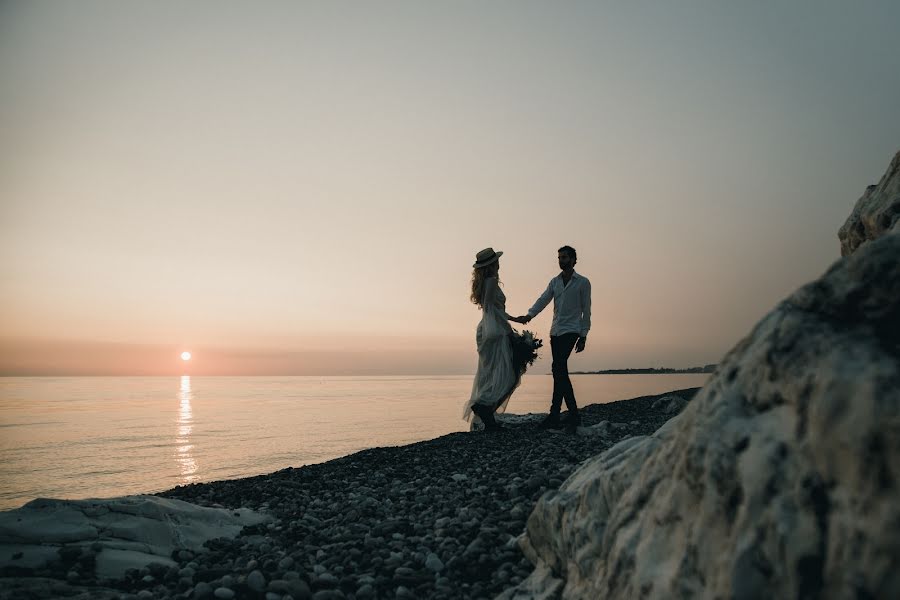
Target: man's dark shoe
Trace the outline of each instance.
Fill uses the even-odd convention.
[[[577,414],[567,416],[562,422],[564,426],[567,433],[574,434],[577,432],[577,428],[581,426],[582,422],[579,414],[575,413]]]
[[[550,429],[555,429],[560,427],[561,425],[560,419],[558,414],[551,414],[546,417],[538,424],[538,428],[543,430]]]
[[[488,431],[495,432],[500,431],[504,431],[505,427],[494,419],[490,422],[485,424],[485,430]]]

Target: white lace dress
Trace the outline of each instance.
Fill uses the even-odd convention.
[[[478,355],[478,364],[470,398],[465,404],[463,418],[467,421],[474,418],[475,422],[481,422],[471,409],[472,405],[479,404],[496,407],[497,412],[503,412],[509,399],[521,380],[514,367],[512,345],[510,335],[512,331],[505,308],[506,297],[498,284],[497,278],[491,277],[484,281],[483,315],[476,332],[476,343]]]

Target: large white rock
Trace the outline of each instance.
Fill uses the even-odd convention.
[[[519,544],[536,567],[533,576],[500,598],[847,598],[900,598],[900,228],[893,224],[893,231],[860,245],[816,281],[805,286],[775,308],[720,363],[716,373],[680,415],[650,437],[629,438],[584,464],[557,490],[540,498]]]
[[[876,239],[887,232],[900,229],[900,151],[895,156],[880,182],[876,185],[869,186],[857,202],[851,214],[839,231],[842,256],[847,256],[868,240]]]
[[[36,499],[17,509],[0,513],[0,569],[38,569],[60,559],[60,549],[64,547],[79,548],[96,553],[95,562],[96,575],[102,579],[120,578],[128,568],[140,568],[152,563],[175,564],[171,557],[174,550],[204,551],[203,545],[207,540],[224,537],[233,538],[247,525],[254,525],[267,521],[268,517],[246,509],[228,510],[201,507],[182,501],[151,496],[128,496],[116,498],[77,500]]]

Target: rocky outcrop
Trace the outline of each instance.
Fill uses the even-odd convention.
[[[847,256],[867,241],[875,239],[890,231],[900,230],[900,152],[897,152],[887,171],[877,185],[868,186],[862,197],[858,200],[851,214],[838,232],[842,256]]]
[[[15,510],[0,512],[0,574],[28,575],[47,570],[69,569],[83,578],[102,580],[122,577],[127,569],[144,567],[152,563],[174,567],[173,552],[183,551],[190,553],[204,552],[203,544],[210,539],[235,537],[244,526],[261,524],[267,517],[246,509],[229,510],[201,507],[183,501],[149,496],[129,496],[120,498],[77,500],[36,499]]]
[[[896,223],[897,157],[887,175],[855,210],[864,224],[878,211],[877,226],[863,225],[865,241],[854,237],[846,257],[834,264],[822,278],[803,287],[768,314],[720,363],[716,372],[683,412],[652,435],[626,439],[578,469],[557,491],[544,494],[529,518],[519,545],[537,568],[525,582],[501,595],[503,599],[522,598],[900,598],[900,232]]]

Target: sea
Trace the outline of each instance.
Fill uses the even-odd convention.
[[[179,485],[245,477],[326,461],[367,448],[402,445],[468,430],[469,424],[462,420],[463,408],[471,390],[472,376],[286,377],[208,377],[187,375],[171,377],[0,377],[0,510],[9,510],[35,498],[94,498],[163,491]],[[704,385],[708,374],[652,374],[648,375],[572,375],[579,405],[608,402]],[[506,412],[520,414],[548,412],[553,377],[540,374],[525,375]]]

